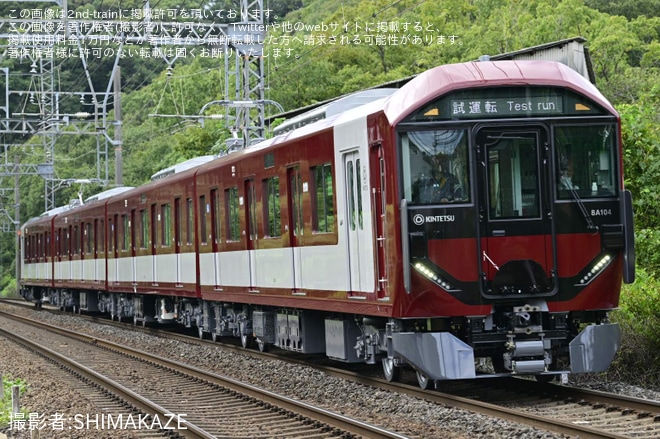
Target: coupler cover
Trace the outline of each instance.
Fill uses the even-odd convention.
[[[474,352],[471,347],[451,334],[444,332],[437,333],[393,333],[393,350],[415,368],[423,373],[432,380],[463,379],[475,378]]]

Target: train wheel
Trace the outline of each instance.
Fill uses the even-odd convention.
[[[257,342],[258,348],[260,352],[266,352],[269,350],[269,346],[267,343],[260,340],[258,341]]]
[[[137,326],[138,324],[138,320],[137,316],[134,316],[133,318],[133,322],[134,326]]]
[[[537,382],[540,383],[546,384],[556,380],[556,379],[558,375],[535,375],[534,377]]]
[[[218,339],[219,338],[215,331],[214,330],[211,334],[211,338],[213,342],[216,342]]]
[[[416,374],[418,382],[418,383],[421,389],[425,390],[428,389],[431,380],[423,372],[417,371],[416,370]]]
[[[244,334],[242,334],[241,337],[241,343],[243,348],[248,348],[251,346],[252,338],[251,336]]]
[[[203,340],[204,338],[204,332],[202,327],[198,327],[198,335],[200,340]]]
[[[502,355],[500,354],[496,354],[498,355],[493,355],[491,358],[492,366],[493,364],[493,369],[495,373],[505,373],[510,372],[505,368],[504,363],[504,359]]]
[[[401,368],[396,366],[393,359],[389,358],[383,358],[382,361],[383,370],[385,378],[388,382],[399,382],[401,375]]]

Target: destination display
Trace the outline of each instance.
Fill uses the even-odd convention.
[[[453,120],[465,120],[509,118],[559,117],[607,115],[606,111],[589,99],[573,92],[562,88],[541,86],[537,87],[521,86],[523,87],[506,87],[480,88],[458,91],[441,97],[431,102],[410,115],[403,122],[409,122]]]
[[[452,118],[486,117],[509,117],[555,115],[563,113],[563,101],[561,97],[555,96],[537,96],[533,97],[499,98],[477,98],[455,99],[450,101],[451,114]]]

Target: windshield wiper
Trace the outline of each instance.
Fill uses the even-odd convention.
[[[587,229],[591,232],[596,233],[600,229],[593,223],[592,219],[587,210],[575,187],[569,179],[565,176],[561,176],[560,178],[563,186],[570,192],[573,198],[576,202],[582,215],[587,223]]]

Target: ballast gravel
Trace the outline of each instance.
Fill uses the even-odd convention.
[[[392,430],[411,438],[446,438],[450,439],[505,438],[553,439],[566,437],[546,431],[437,404],[402,394],[389,392],[330,376],[312,368],[274,360],[264,360],[213,346],[199,346],[110,326],[82,321],[70,315],[39,312],[12,306],[15,313],[23,313],[61,327],[71,328],[83,333],[141,349],[160,356],[164,356],[262,387],[297,400],[302,400],[351,417]],[[11,378],[25,380],[28,384],[27,391],[21,398],[21,405],[28,413],[51,416],[55,413],[65,413],[69,416],[98,414],[104,409],[90,401],[77,389],[66,383],[65,373],[39,357],[0,337],[0,373]],[[58,430],[47,424],[40,432],[40,438],[124,438],[141,437],[144,432],[123,430],[69,429]],[[611,391],[632,396],[660,400],[660,393],[620,383],[608,383],[596,378],[589,382],[582,376],[579,385],[606,391]],[[30,438],[30,432],[4,429],[9,438]]]

